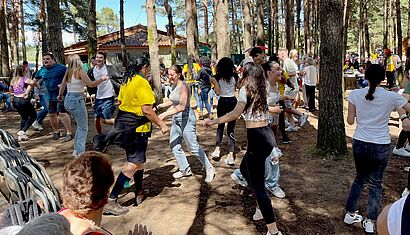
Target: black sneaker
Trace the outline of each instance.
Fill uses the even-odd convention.
[[[68,142],[72,140],[73,139],[72,134],[67,134],[64,140],[64,142]]]
[[[292,143],[292,142],[288,136],[284,136],[283,138],[282,136],[282,144],[288,144]]]
[[[53,135],[53,140],[58,140],[60,137],[60,132],[54,132]]]

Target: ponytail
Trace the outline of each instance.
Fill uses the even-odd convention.
[[[373,95],[375,91],[377,86],[385,79],[385,70],[382,65],[376,64],[373,64],[369,65],[365,72],[365,79],[367,79],[369,83],[369,89],[367,95],[365,96],[366,100],[372,101],[374,98],[374,96]]]

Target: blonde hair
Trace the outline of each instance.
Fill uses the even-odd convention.
[[[12,86],[16,86],[18,83],[20,79],[20,78],[25,76],[25,71],[21,65],[20,65],[16,67],[15,71],[14,76],[10,82],[11,87]]]
[[[68,82],[70,82],[73,75],[78,76],[78,72],[82,71],[83,67],[83,64],[80,58],[77,54],[73,54],[68,57],[67,69],[65,74],[64,79]]]
[[[298,54],[298,53],[296,49],[292,49],[289,53],[289,58],[293,59],[294,56]]]

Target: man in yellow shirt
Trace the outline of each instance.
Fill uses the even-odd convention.
[[[127,163],[123,166],[122,170],[118,176],[110,195],[107,203],[104,209],[105,214],[121,215],[127,213],[128,209],[115,202],[123,188],[125,183],[130,181],[133,176],[135,183],[135,204],[140,204],[145,198],[144,192],[142,188],[142,183],[144,168],[144,164],[146,161],[146,152],[148,141],[152,130],[152,126],[151,122],[155,123],[164,135],[168,130],[167,126],[158,117],[152,108],[155,101],[154,94],[148,82],[144,77],[146,77],[150,68],[149,60],[145,58],[138,58],[136,67],[138,74],[128,80],[121,86],[118,98],[119,104],[119,110],[114,125],[117,135],[115,139],[115,143],[120,146],[126,151]]]
[[[386,49],[385,50],[385,67],[387,82],[389,90],[390,89],[396,86],[395,78],[394,73],[395,75],[395,68],[393,59],[393,55],[390,49],[388,48]]]

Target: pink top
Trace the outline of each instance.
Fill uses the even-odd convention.
[[[25,89],[27,86],[27,84],[25,82],[29,79],[25,77],[20,77],[19,81],[18,81],[17,85],[12,85],[14,94],[16,96],[20,96],[24,94],[25,93]]]

